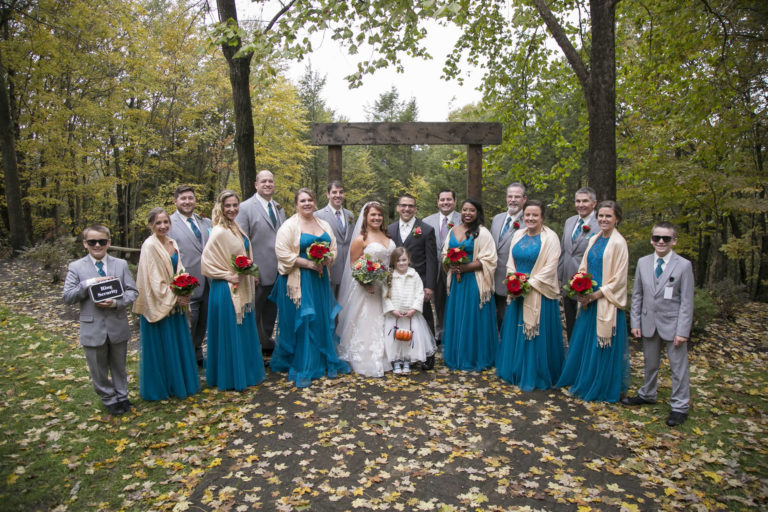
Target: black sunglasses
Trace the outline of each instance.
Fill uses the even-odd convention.
[[[668,243],[672,241],[674,237],[670,236],[652,235],[651,238],[652,241],[657,243],[663,240],[664,243]]]
[[[88,245],[92,247],[97,245],[105,246],[109,243],[109,239],[89,239],[85,240]]]

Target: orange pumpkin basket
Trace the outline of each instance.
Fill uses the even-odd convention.
[[[394,328],[394,338],[399,341],[404,341],[402,342],[410,343],[413,338],[413,332],[410,328],[412,325],[412,320],[409,324],[409,329],[404,329],[398,328],[397,319]]]

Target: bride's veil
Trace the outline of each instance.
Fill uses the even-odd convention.
[[[344,256],[346,261],[340,285],[338,299],[339,303],[342,307],[342,311],[345,306],[349,303],[350,295],[355,284],[351,274],[349,253]],[[354,241],[361,231],[363,219],[363,215],[367,206],[372,203],[377,204],[381,204],[377,201],[369,201],[364,204],[360,211],[353,231],[351,240]],[[345,318],[347,316],[342,314],[339,317],[339,322],[337,330],[338,334],[344,332],[344,326],[351,319]]]

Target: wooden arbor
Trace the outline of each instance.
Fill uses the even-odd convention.
[[[463,144],[467,145],[467,196],[480,199],[482,192],[482,145],[501,144],[501,123],[483,122],[438,122],[430,123],[408,122],[393,123],[316,123],[311,126],[311,145],[328,146],[328,180],[342,180],[342,145],[456,145]]]

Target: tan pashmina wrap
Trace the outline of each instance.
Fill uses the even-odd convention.
[[[298,308],[301,302],[301,268],[295,263],[300,254],[300,244],[301,230],[299,214],[295,214],[282,224],[277,233],[275,243],[275,251],[278,262],[278,272],[282,275],[287,275],[287,286],[288,296]],[[337,252],[337,243],[331,227],[326,221],[313,216],[314,221],[318,223],[325,233],[330,236],[330,251],[329,256],[331,265],[336,258]],[[326,266],[322,271],[330,273],[330,267]]]
[[[142,315],[151,323],[161,320],[170,314],[176,303],[176,296],[170,287],[174,275],[171,257],[161,241],[153,234],[143,242],[141,249],[136,280],[138,296],[133,306],[133,312]],[[179,254],[179,260],[177,266],[177,274],[184,273],[184,268]],[[169,238],[173,243],[174,248],[178,253],[178,248],[176,242]]]
[[[617,229],[613,229],[603,255],[603,269],[601,290],[604,297],[597,300],[597,339],[600,347],[609,347],[616,330],[616,317],[617,309],[625,309],[627,301],[628,247],[624,238]],[[587,260],[590,249],[601,235],[591,237],[579,268],[579,272],[587,272]]]
[[[212,228],[209,239],[203,251],[201,259],[201,271],[203,275],[212,279],[224,280],[235,273],[232,267],[231,257],[244,255],[252,259],[252,246],[246,252],[243,238],[245,234],[236,222],[232,222],[232,227],[234,231],[222,225],[217,225]],[[238,324],[242,324],[244,313],[252,308],[251,303],[253,299],[254,289],[252,276],[240,275],[240,280],[235,293],[235,288],[232,283],[228,283],[232,302],[234,307]]]
[[[474,243],[473,261],[479,261],[482,265],[481,269],[475,271],[476,280],[480,297],[480,307],[490,300],[494,293],[494,273],[497,263],[497,258],[496,247],[492,235],[484,226],[480,226],[478,235]],[[443,261],[447,254],[452,228],[449,232],[443,245],[442,254]],[[450,294],[450,288],[453,273],[448,273],[446,285],[447,289],[447,294]]]
[[[526,339],[530,340],[539,334],[541,303],[541,295],[551,299],[559,299],[559,285],[557,275],[558,262],[561,250],[559,236],[549,228],[544,225],[541,232],[541,248],[528,280],[531,285],[531,290],[523,300],[523,329]],[[513,237],[507,262],[507,273],[517,272],[513,256],[513,248],[528,232],[527,228],[516,232]],[[512,296],[507,296],[507,303],[511,302]]]

